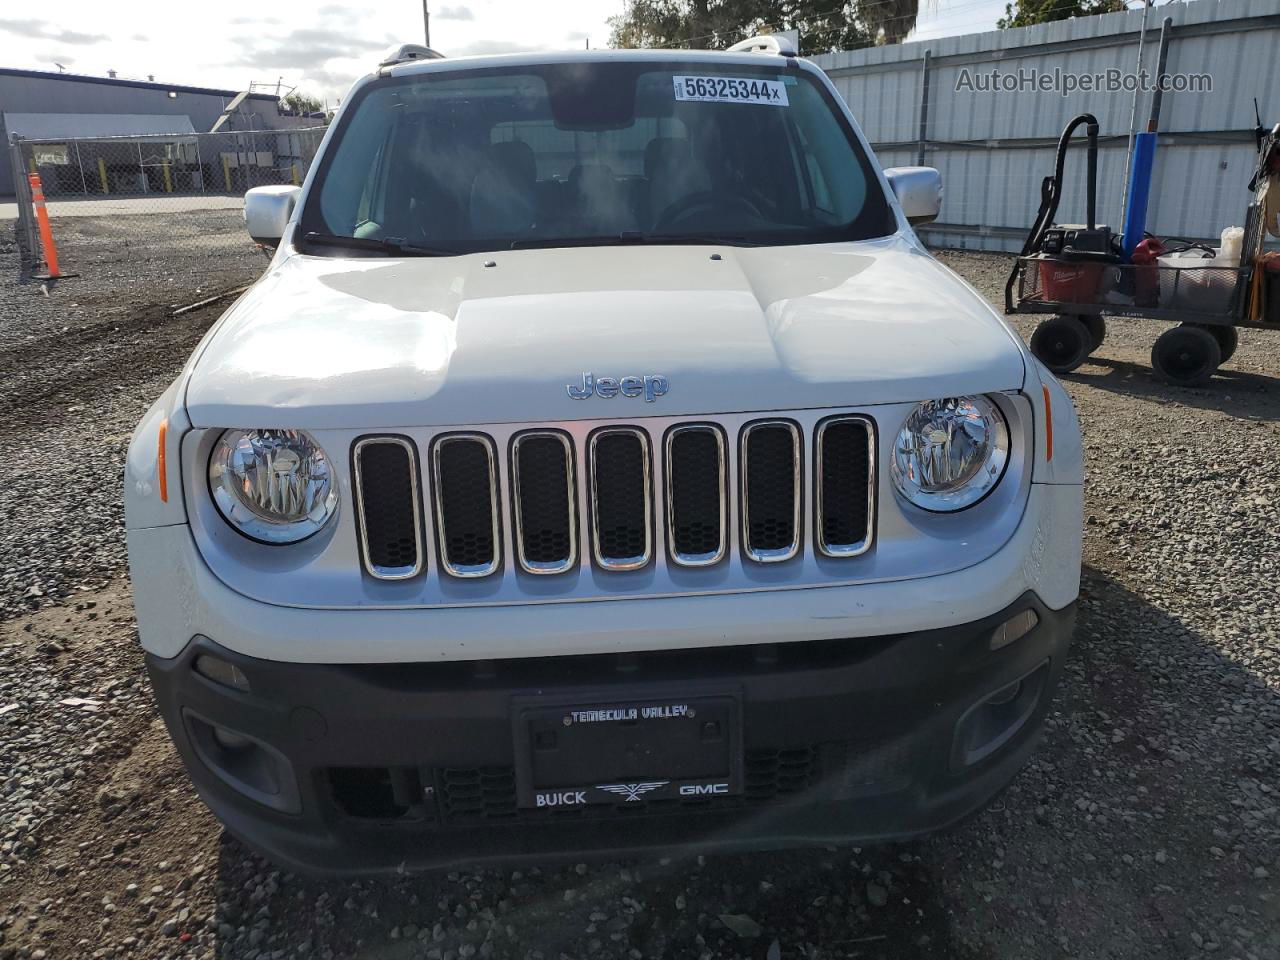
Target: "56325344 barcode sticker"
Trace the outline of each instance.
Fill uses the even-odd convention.
[[[789,105],[787,90],[781,81],[752,78],[739,78],[719,76],[674,76],[674,96],[677,101],[691,101],[760,104],[785,107]]]

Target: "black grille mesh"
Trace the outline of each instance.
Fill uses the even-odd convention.
[[[746,474],[749,548],[758,551],[788,550],[796,540],[797,531],[795,526],[797,466],[794,437],[791,429],[784,425],[767,425],[754,428],[748,434],[746,445]]]
[[[821,434],[821,452],[822,468],[820,482],[822,528],[820,534],[823,543],[833,547],[846,547],[862,543],[867,539],[869,522],[868,496],[870,481],[869,428],[864,422],[847,420],[830,423]]]
[[[680,431],[671,437],[669,474],[667,480],[670,485],[671,526],[674,552],[682,556],[708,556],[719,551],[723,539],[721,500],[723,494],[720,461],[721,456],[719,436],[711,428]]]
[[[511,819],[517,816],[515,775],[512,767],[472,767],[468,768],[445,768],[438,771],[439,797],[444,817],[453,822]]]
[[[412,473],[414,466],[409,452],[402,444],[393,442],[365,444],[360,450],[358,466],[362,493],[363,523],[369,563],[377,570],[392,570],[413,567],[418,563],[413,480]]]
[[[636,803],[589,805],[551,810],[518,808],[515,773],[511,767],[444,768],[437,771],[442,815],[450,823],[459,824],[506,820],[573,819],[601,819],[673,812],[683,809],[729,809],[784,801],[813,788],[821,781],[823,773],[817,746],[778,750],[747,750],[744,760],[744,790],[740,796],[649,799]]]
[[[817,782],[819,772],[814,749],[810,747],[780,750],[752,750],[747,753],[744,769],[746,797],[759,803],[802,792]]]
[[[508,821],[540,821],[572,819],[611,820],[689,812],[739,813],[750,817],[758,807],[781,804],[802,804],[885,794],[902,790],[910,784],[917,759],[907,736],[879,736],[850,741],[834,741],[779,748],[747,747],[743,764],[743,791],[740,795],[652,798],[646,795],[641,801],[530,809],[517,807],[516,771],[509,765],[450,767],[328,768],[331,802],[342,815],[416,830],[425,825],[471,826]]]
[[[645,442],[639,435],[629,432],[610,432],[597,437],[592,451],[594,492],[598,542],[601,558],[606,561],[637,560],[648,552],[648,524],[646,506],[649,494],[645,468],[646,455]]]
[[[443,525],[441,548],[446,563],[457,568],[483,568],[492,565],[495,559],[493,496],[489,448],[485,442],[477,439],[452,438],[439,443],[436,454],[438,459],[440,511]]]
[[[559,437],[535,436],[522,439],[517,448],[519,485],[518,493],[524,558],[531,564],[561,564],[568,560],[572,552],[571,505],[568,492],[568,450]]]

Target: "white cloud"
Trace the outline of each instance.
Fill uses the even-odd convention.
[[[446,5],[441,8],[438,13],[432,13],[433,19],[464,21],[471,21],[475,19],[473,12],[469,7],[461,5],[451,6]]]
[[[98,34],[60,28],[55,25],[42,20],[30,19],[0,19],[0,31],[11,33],[21,37],[52,40],[63,43],[88,45],[110,40],[106,34]]]
[[[481,39],[453,48],[449,51],[452,56],[466,56],[497,55],[527,52],[546,48],[539,45],[535,45],[525,42],[514,42],[510,41]]]
[[[237,38],[243,52],[234,63],[272,72],[283,69],[315,70],[328,61],[364,52],[370,53],[383,50],[395,40],[387,35],[379,38],[352,38],[343,30],[318,28],[295,29],[282,36],[262,38],[244,37]]]
[[[151,17],[144,22],[120,17],[118,8],[93,0],[60,0],[55,12],[0,16],[0,42],[6,65],[54,71],[53,60],[71,65],[49,51],[75,49],[75,72],[100,76],[115,68],[123,78],[154,74],[161,82],[241,90],[254,82],[295,86],[331,101],[344,95],[354,79],[374,68],[378,54],[393,44],[423,40],[422,6],[418,0],[400,3],[324,0],[277,0],[266,6],[259,0],[223,0],[217,15],[198,19]],[[538,5],[525,0],[432,0],[431,44],[449,56],[515,52],[543,49],[580,49],[588,36],[594,46],[604,46],[608,38],[607,17],[621,13],[624,0],[559,0]],[[32,42],[13,42],[14,36]]]

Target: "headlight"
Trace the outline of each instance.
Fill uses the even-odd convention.
[[[896,438],[891,474],[899,493],[910,502],[929,511],[956,511],[975,504],[994,488],[1003,474],[1009,455],[1009,431],[1003,416],[993,402],[981,395],[928,401],[919,404],[910,415]]]
[[[227,430],[218,441],[209,463],[209,487],[218,510],[228,523],[245,536],[270,544],[285,544],[298,542],[320,531],[337,510],[338,501],[329,460],[314,439],[302,430]]]

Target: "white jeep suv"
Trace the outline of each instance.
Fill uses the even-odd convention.
[[[279,863],[310,872],[370,873],[513,858],[879,840],[933,830],[973,812],[1006,784],[1028,757],[1066,655],[1079,583],[1082,467],[1078,426],[1069,398],[986,301],[921,247],[910,224],[938,214],[938,174],[922,167],[882,171],[830,80],[780,43],[759,52],[619,51],[451,60],[407,47],[352,88],[303,186],[252,190],[245,203],[251,235],[278,246],[268,271],[217,322],[132,437],[126,476],[128,543],[140,634],[161,713],[202,797],[232,832]]]

